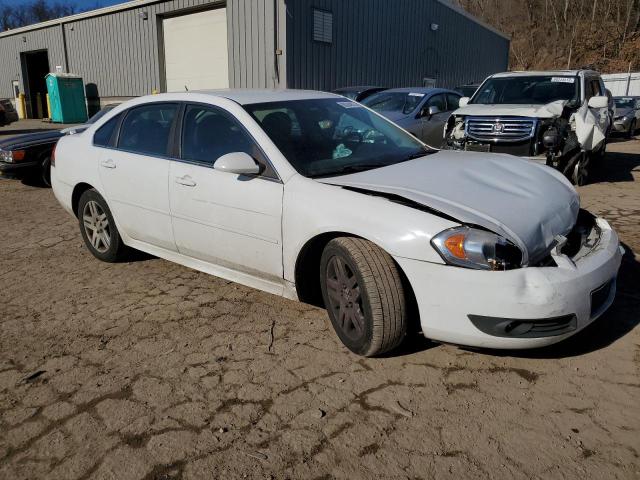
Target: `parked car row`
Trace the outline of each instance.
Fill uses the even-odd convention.
[[[456,110],[460,95],[452,91],[404,89],[379,91],[362,100],[371,108],[341,96],[322,92],[229,90],[154,95],[131,100],[113,109],[81,133],[60,138],[52,160],[51,175],[54,196],[77,221],[85,245],[96,258],[110,263],[125,257],[131,247],[189,267],[279,295],[324,306],[340,341],[358,355],[378,355],[399,346],[417,316],[426,338],[476,347],[527,348],[552,344],[575,334],[600,316],[613,302],[622,254],[617,235],[607,222],[581,209],[578,194],[563,174],[544,165],[512,156],[493,153],[495,144],[481,138],[483,122],[477,123],[479,141],[469,135],[468,119],[481,115],[491,119],[491,132],[506,135],[528,135],[519,141],[535,149],[538,132],[557,132],[557,140],[542,140],[553,157],[564,154],[566,141],[585,141],[582,132],[589,121],[586,109],[602,110],[599,122],[591,127],[590,151],[603,148],[595,129],[606,130],[606,105],[585,75],[553,74],[549,79],[531,80],[520,77],[514,89],[501,77],[484,83],[467,106]],[[459,151],[437,151],[415,137],[429,135],[423,124],[453,109],[447,137]],[[529,126],[493,128],[523,114],[532,120]],[[554,107],[538,108],[533,104],[560,98]],[[396,116],[402,128],[375,111]],[[420,130],[408,133],[414,120],[420,123]]]
[[[544,163],[560,171],[576,185],[583,185],[587,180],[593,163],[604,156],[607,140],[611,132],[622,132],[631,137],[640,123],[640,101],[632,97],[613,98],[597,72],[589,70],[564,70],[545,72],[509,72],[492,75],[479,85],[472,84],[459,86],[454,90],[426,88],[382,89],[378,87],[356,87],[334,91],[360,102],[396,123],[431,147],[457,150],[506,153]],[[460,92],[470,92],[468,96],[462,96]]]

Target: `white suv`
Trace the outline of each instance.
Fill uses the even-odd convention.
[[[471,98],[461,98],[460,108],[453,112],[445,127],[445,143],[449,149],[504,153],[543,161],[561,171],[576,184],[581,185],[586,182],[589,163],[593,158],[604,154],[613,115],[613,105],[599,73],[591,70],[563,70],[565,71],[511,72],[494,74],[486,79]]]

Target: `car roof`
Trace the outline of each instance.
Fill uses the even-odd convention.
[[[525,76],[546,76],[550,75],[563,76],[576,76],[581,73],[588,73],[592,74],[599,75],[599,73],[595,71],[591,70],[551,70],[547,71],[516,71],[502,72],[491,75],[491,77],[502,77]]]
[[[396,88],[384,90],[385,91],[381,93],[397,92],[404,93],[415,93],[428,94],[444,92],[459,93],[452,90],[440,88],[428,87],[405,87],[403,88]]]
[[[335,98],[340,96],[331,93],[308,90],[278,89],[221,89],[217,90],[203,90],[184,92],[179,93],[188,100],[191,93],[195,93],[203,95],[210,95],[216,97],[220,97],[229,99],[243,105],[271,102],[299,100],[306,100],[328,98]],[[175,93],[170,95],[176,95]]]
[[[334,89],[333,92],[363,92],[367,90],[385,88],[383,87],[370,85],[367,85],[363,86],[354,86],[342,87]]]

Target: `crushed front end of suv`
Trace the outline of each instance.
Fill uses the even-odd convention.
[[[580,185],[586,182],[590,166],[594,159],[604,154],[613,115],[613,105],[609,98],[600,75],[596,71],[582,70],[568,71],[538,72],[511,72],[495,74],[487,78],[470,99],[462,99],[460,108],[453,113],[447,122],[444,133],[446,148],[458,150],[505,153],[540,161],[561,171],[574,183]]]

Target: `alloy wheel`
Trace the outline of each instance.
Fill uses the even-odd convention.
[[[327,294],[329,299],[330,307],[334,313],[338,328],[351,340],[359,340],[365,333],[365,319],[362,306],[362,301],[360,289],[356,275],[345,261],[338,256],[334,256],[328,261],[326,272],[326,286]]]
[[[109,248],[111,244],[111,230],[106,212],[102,208],[98,202],[91,200],[85,204],[83,212],[83,224],[87,238],[95,250],[100,253],[105,253]]]

